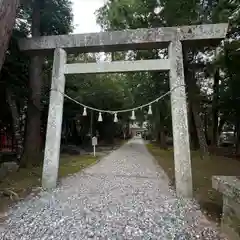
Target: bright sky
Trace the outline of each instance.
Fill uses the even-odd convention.
[[[99,28],[101,27],[96,24],[96,20],[95,11],[104,5],[105,0],[72,0],[73,4],[74,24],[75,28],[74,33],[83,33],[98,32],[102,29]]]

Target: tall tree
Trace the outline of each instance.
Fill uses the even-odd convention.
[[[6,120],[4,116],[12,116],[7,121],[11,126],[13,133],[14,141],[16,145],[17,159],[19,162],[22,155],[23,145],[23,139],[22,128],[24,120],[23,121],[25,112],[27,94],[28,64],[28,58],[20,53],[18,46],[18,42],[19,38],[26,37],[29,33],[29,28],[28,24],[24,21],[21,20],[24,18],[25,12],[21,9],[19,9],[16,21],[16,24],[13,30],[12,36],[9,43],[9,47],[6,56],[5,60],[0,76],[0,81],[2,93],[5,98],[5,103],[7,103],[8,107],[6,113],[1,115],[0,121],[5,122]],[[10,112],[9,115],[7,112]],[[4,125],[6,126],[6,122]]]
[[[29,164],[38,164],[40,160],[41,144],[41,101],[42,77],[43,57],[35,55],[31,57],[29,69],[29,84],[30,94],[28,102],[27,121],[26,137],[25,141],[24,154],[23,158],[21,162],[21,166],[26,166]],[[44,0],[34,0],[32,4],[32,19],[31,32],[33,37],[41,36],[41,18],[42,12],[44,8]]]
[[[43,77],[43,64],[45,59],[48,64],[52,62],[46,59],[41,56],[32,56],[29,71],[29,82],[30,94],[28,103],[27,122],[26,137],[25,142],[24,155],[22,161],[23,166],[35,164],[39,164],[42,158],[41,159],[42,140],[43,136],[41,133],[41,129],[42,123],[41,119],[42,113],[42,106],[41,101],[42,97]],[[72,21],[71,2],[68,0],[62,0],[58,1],[50,0],[34,0],[32,4],[29,8],[29,19],[28,19],[31,24],[32,36],[35,37],[43,35],[47,35],[66,34],[72,31]]]
[[[5,55],[8,48],[9,41],[11,37],[12,32],[15,22],[17,11],[17,10],[19,6],[20,0],[1,0],[0,3],[0,72],[1,70],[5,59]]]

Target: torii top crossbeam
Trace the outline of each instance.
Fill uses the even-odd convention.
[[[63,35],[47,36],[25,39],[20,39],[19,44],[20,50],[32,52],[45,53],[53,50],[57,48],[62,48],[69,52],[79,51],[82,52],[99,52],[103,51],[108,52],[141,49],[149,49],[167,47],[168,44],[175,39],[177,31],[180,33],[180,39],[184,45],[204,46],[217,45],[219,41],[225,38],[228,28],[228,24],[222,23],[224,24],[218,24],[196,25],[176,27],[153,28],[149,29],[141,29],[118,31],[69,35]]]

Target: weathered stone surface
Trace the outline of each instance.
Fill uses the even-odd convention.
[[[175,27],[168,27],[164,28],[141,29],[109,32],[94,33],[71,35],[49,36],[27,39],[21,39],[19,42],[20,49],[24,51],[40,51],[42,52],[52,50],[56,48],[62,48],[69,52],[78,50],[82,52],[118,51],[122,50],[139,49],[150,49],[154,48],[167,47],[168,43],[174,38],[177,28]],[[192,41],[194,40],[197,45],[202,43],[208,45],[225,38],[227,32],[228,24],[210,24],[206,25],[184,26],[180,27],[180,41]]]
[[[240,181],[237,177],[229,176],[215,176],[212,178],[213,188],[214,188],[220,192],[223,193],[223,213],[221,227],[223,232],[224,232],[228,235],[231,240],[240,240]]]
[[[64,66],[66,62],[66,52],[62,49],[56,49],[54,53],[54,59],[52,75],[52,81],[50,99],[48,118],[47,130],[46,139],[44,160],[42,180],[42,184],[44,188],[51,188],[56,186],[57,179],[58,175],[59,162],[60,146],[61,137],[62,121],[63,108],[65,84]]]
[[[128,61],[115,61],[111,62],[89,63],[82,63],[70,64],[66,64],[65,69],[65,74],[87,73],[107,73],[126,72],[147,71],[152,71],[169,70],[170,68],[170,61],[167,59],[160,59],[156,60],[150,60]]]
[[[178,32],[174,41],[171,42],[169,48],[170,70],[170,89],[174,89],[171,94],[172,123],[173,129],[174,156],[175,169],[175,173],[176,189],[178,195],[191,198],[192,196],[192,183],[191,162],[190,155],[189,136],[188,123],[187,108],[185,88],[183,60],[182,49],[182,45],[180,41],[180,32]]]
[[[226,196],[223,196],[223,213],[221,225],[222,231],[226,233],[229,237],[232,240],[240,240],[240,204],[234,201],[230,198]]]
[[[213,176],[212,179],[212,184],[213,188],[227,196],[237,202],[240,203],[240,181],[237,177],[233,176]]]

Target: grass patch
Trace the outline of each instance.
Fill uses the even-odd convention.
[[[4,181],[0,183],[0,188],[1,190],[5,189],[9,189],[18,195],[20,199],[25,197],[31,192],[33,188],[40,187],[41,183],[42,167],[38,167],[30,169],[21,169],[17,172],[8,175]],[[60,158],[59,174],[59,178],[62,178],[72,174],[76,173],[90,165],[96,163],[98,157],[90,156],[92,155],[76,156],[65,155]],[[0,212],[6,209],[8,205],[18,200],[18,198],[14,197],[11,200],[8,195],[5,197],[1,197]]]
[[[198,152],[194,151],[191,154],[192,171],[193,181],[193,193],[195,198],[199,203],[202,209],[207,215],[210,219],[219,222],[221,217],[222,209],[222,195],[214,189],[212,187],[212,181],[211,179],[213,175],[239,176],[240,168],[240,161],[224,157],[216,156],[210,156],[208,160],[202,160]],[[166,150],[160,149],[160,147],[154,144],[147,144],[148,149],[156,159],[157,161],[167,174],[169,177],[173,186],[175,186],[174,167],[173,149]]]
[[[84,156],[64,156],[61,158],[59,172],[59,177],[65,177],[72,174],[76,173],[90,165],[96,163],[97,159],[98,158],[91,155],[86,155]]]

